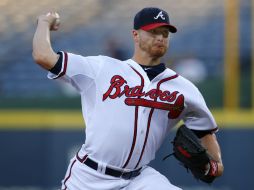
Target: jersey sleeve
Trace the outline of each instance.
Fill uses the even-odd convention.
[[[207,131],[216,132],[218,129],[216,122],[212,114],[208,108],[204,99],[202,95],[196,87],[194,87],[195,92],[193,96],[194,98],[190,101],[188,102],[187,106],[187,110],[183,119],[185,121],[184,122],[188,128],[199,131]]]
[[[93,82],[100,71],[101,71],[103,63],[100,58],[100,56],[90,56],[86,57],[70,53],[64,52],[60,52],[57,54],[60,54],[60,59],[57,61],[60,61],[59,66],[60,64],[57,74],[55,71],[54,73],[49,71],[48,74],[48,78],[51,79],[59,79],[71,84],[74,87],[80,92],[84,91],[89,88],[89,87]]]

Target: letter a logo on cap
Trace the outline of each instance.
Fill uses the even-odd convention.
[[[165,20],[165,18],[162,12],[161,10],[158,15],[155,17],[153,18],[157,20],[160,16],[161,18],[161,19]]]

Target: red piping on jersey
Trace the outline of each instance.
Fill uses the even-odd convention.
[[[89,155],[86,155],[82,158],[79,157],[79,156],[77,151],[76,158],[82,163],[84,163],[86,160],[88,156]]]
[[[134,132],[132,144],[130,152],[126,161],[123,167],[124,168],[127,166],[133,153],[134,148],[136,143],[137,131],[138,122],[137,124],[138,120],[138,106],[136,106],[135,109],[135,115],[134,128]]]
[[[147,141],[150,129],[150,125],[153,112],[154,112],[154,108],[152,108],[149,114],[147,126],[146,134],[144,142],[142,149],[142,151],[138,161],[135,167],[135,170],[137,168],[142,158],[144,151]]]
[[[157,90],[159,90],[161,84],[169,80],[171,80],[176,78],[180,75],[176,74],[172,76],[171,77],[165,78],[158,82],[157,86]]]
[[[65,52],[63,52],[64,56],[64,63],[63,67],[64,65],[63,71],[54,79],[56,79],[64,75],[65,75],[67,68],[68,58],[68,54]]]
[[[210,130],[206,130],[212,132],[210,133],[216,132],[219,128],[217,126],[216,128]]]
[[[135,113],[134,128],[134,132],[132,144],[130,152],[126,161],[124,165],[123,166],[124,169],[128,164],[130,160],[133,153],[134,148],[136,143],[137,134],[138,120],[138,110],[139,106],[136,106],[135,109]],[[143,77],[136,69],[131,66],[132,69],[140,76],[141,80],[141,86],[144,87],[144,79]],[[137,97],[140,98],[140,96]]]
[[[71,165],[68,176],[67,177],[64,181],[64,187],[65,185],[64,190],[68,190],[67,189],[66,183],[67,181],[71,176],[72,169],[74,165],[77,160],[74,160],[72,164]]]
[[[136,168],[137,168],[143,156],[147,141],[150,129],[150,127],[153,111],[154,113],[154,108],[152,108],[149,114],[147,126],[147,129],[145,139],[142,150],[140,157],[135,167]],[[161,81],[158,82],[157,87],[157,92],[160,88],[160,85],[164,82],[169,81],[167,80],[171,80],[179,76],[177,75],[179,74],[176,74],[172,76],[161,80]],[[156,97],[154,101],[155,102],[156,102],[158,97]]]

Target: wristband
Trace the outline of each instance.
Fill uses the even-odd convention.
[[[208,175],[213,176],[217,176],[218,170],[218,163],[216,161],[212,160],[210,160],[210,164],[209,162],[210,167]]]

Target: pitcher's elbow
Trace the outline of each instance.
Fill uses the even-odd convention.
[[[51,65],[50,67],[48,56],[34,51],[32,52],[32,56],[35,62],[36,63],[45,69],[47,69],[47,70],[51,68]]]

